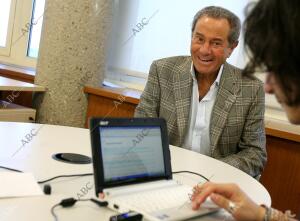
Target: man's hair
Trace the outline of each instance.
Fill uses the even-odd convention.
[[[240,20],[235,14],[224,8],[215,6],[211,6],[203,8],[195,14],[192,24],[192,32],[193,34],[197,21],[204,16],[216,19],[226,19],[228,22],[230,26],[230,30],[228,38],[228,41],[231,45],[237,42],[238,42],[239,37],[241,28],[241,24]]]
[[[261,0],[255,5],[251,4],[247,6],[248,15],[246,19],[244,28],[245,36],[245,43],[246,49],[250,57],[250,59],[244,71],[244,74],[249,76],[259,68],[262,71],[272,72],[287,98],[286,105],[293,106],[300,106],[300,21],[300,5],[298,0],[290,0],[286,1],[282,0]]]

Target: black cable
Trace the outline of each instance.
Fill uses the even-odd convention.
[[[85,174],[78,174],[62,175],[56,176],[45,180],[39,181],[38,180],[38,184],[42,184],[58,178],[70,177],[74,177],[89,176],[94,174],[92,173],[87,173]]]
[[[3,166],[0,166],[0,168],[12,171],[17,172],[18,172],[22,173],[23,171],[11,168]]]
[[[100,207],[105,207],[109,204],[108,203],[107,201],[99,201],[93,198],[87,199],[79,199],[71,198],[68,198],[61,200],[61,202],[54,205],[51,209],[51,213],[56,221],[58,221],[58,218],[54,210],[55,210],[56,207],[61,206],[64,208],[68,207],[72,207],[76,202],[81,201],[91,201],[98,205]]]
[[[56,221],[58,221],[58,218],[54,211],[55,208],[61,205],[60,204],[60,203],[56,204],[51,208],[51,213],[53,216],[55,220]]]
[[[93,173],[87,173],[85,174],[78,174],[62,175],[57,176],[44,180],[36,182],[39,184],[42,184],[58,178],[70,177],[74,177],[87,176],[93,175]],[[0,166],[0,168],[12,171],[17,172],[23,173],[23,171],[7,167],[3,166]]]
[[[109,204],[108,203],[107,201],[99,201],[93,198],[89,199],[81,199],[69,198],[65,198],[67,199],[63,199],[60,203],[54,205],[51,209],[51,213],[56,221],[58,221],[57,215],[55,214],[54,210],[57,206],[61,206],[65,208],[65,207],[69,207],[73,206],[76,202],[81,201],[91,201],[101,207],[105,207]],[[209,179],[203,175],[200,174],[195,172],[189,171],[174,171],[173,174],[186,173],[188,173],[199,176],[207,181],[209,181]],[[61,177],[80,176],[84,176],[93,175],[91,174],[78,174],[76,175],[65,175],[54,177],[44,181],[40,181],[39,183],[47,182],[54,179]]]
[[[189,171],[176,171],[172,172],[173,174],[184,173],[188,173],[193,174],[199,176],[207,181],[210,181],[208,178],[203,175],[200,174],[195,172]]]
[[[56,176],[42,181],[38,181],[39,184],[42,184],[58,178],[70,177],[74,177],[87,176],[93,175],[93,173],[88,173],[84,174],[78,174],[62,175]],[[188,173],[196,175],[201,177],[207,181],[211,181],[208,178],[203,175],[200,174],[195,172],[189,171],[175,171],[171,173],[175,174],[184,173]],[[16,172],[20,172],[22,173],[23,171],[7,167],[3,166],[0,166],[0,168],[1,168],[12,171]]]

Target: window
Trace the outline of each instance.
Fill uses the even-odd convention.
[[[1,8],[0,9],[0,47],[6,47],[6,41],[8,29],[9,14],[10,10],[11,0],[3,0],[2,4],[3,4]]]
[[[15,1],[11,0],[3,0],[0,4],[1,4],[0,11],[0,55],[8,55],[9,53],[9,48],[10,44],[8,40],[9,40],[12,34],[12,28],[13,26],[11,22],[9,22],[13,19],[14,15],[14,11]]]
[[[45,0],[23,0],[19,1],[15,0],[1,0],[0,5],[0,63],[10,64],[27,67],[36,67],[36,59],[38,55],[39,42],[40,38],[43,19],[44,8],[45,4]]]
[[[37,58],[38,56],[39,45],[40,41],[42,26],[43,20],[43,16],[45,4],[45,0],[38,0],[40,1],[35,1],[33,12],[32,21],[32,26],[29,37],[29,44],[27,54],[30,57]]]
[[[183,0],[167,0],[163,1],[159,0],[114,0],[114,8],[113,15],[112,30],[108,47],[108,55],[106,65],[106,82],[137,89],[143,90],[145,85],[150,66],[153,60],[159,59],[164,57],[180,55],[190,55],[191,25],[195,13],[202,8],[211,5],[220,6],[228,9],[233,12],[240,18],[243,24],[245,17],[245,8],[249,3],[258,0],[243,0],[239,1],[233,0]],[[266,95],[266,115],[283,120],[286,120],[281,107],[278,103],[273,95]],[[243,69],[247,61],[247,57],[244,51],[243,37],[241,34],[239,44],[227,62],[228,62]],[[264,81],[265,75],[258,74],[259,78]]]
[[[107,74],[107,79],[114,81],[128,81],[135,84],[140,84],[139,89],[143,89],[150,66],[153,60],[165,57],[179,55],[190,55],[191,25],[193,17],[198,10],[209,5],[214,5],[226,8],[233,12],[240,17],[241,21],[244,22],[244,9],[250,0],[243,0],[239,1],[233,0],[201,0],[168,0],[164,1],[158,0],[114,0],[114,9],[111,41],[108,48]],[[239,67],[244,67],[246,60],[243,49],[243,43],[241,39],[238,47],[235,49],[228,62]]]

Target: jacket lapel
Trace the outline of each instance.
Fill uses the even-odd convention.
[[[221,134],[225,125],[229,113],[233,103],[235,103],[237,94],[239,89],[237,82],[237,77],[232,68],[225,62],[219,88],[214,106],[212,111],[210,125],[210,131],[211,153],[212,157],[218,142]]]
[[[179,66],[177,71],[173,73],[173,92],[175,101],[175,105],[177,120],[177,124],[179,139],[179,146],[182,146],[183,140],[184,142],[184,137],[186,132],[189,119],[190,108],[192,92],[192,77],[190,72],[191,66],[191,58],[187,58],[185,62],[180,66]]]

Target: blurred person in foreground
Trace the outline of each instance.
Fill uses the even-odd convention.
[[[290,122],[296,124],[300,124],[300,41],[300,3],[296,0],[260,0],[250,12],[245,22],[245,43],[246,47],[251,53],[251,58],[243,73],[248,76],[259,70],[268,73],[266,77],[265,90],[268,93],[274,94],[286,113]],[[193,205],[193,209],[198,209],[208,196],[219,206],[229,211],[236,220],[247,221],[247,220],[260,221],[270,221],[295,220],[288,210],[284,213],[275,209],[254,203],[236,184],[217,184],[209,182],[201,186],[196,186],[192,197]]]

